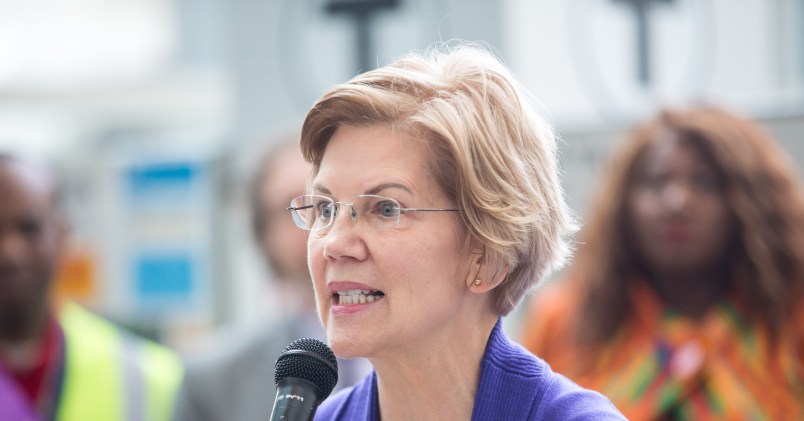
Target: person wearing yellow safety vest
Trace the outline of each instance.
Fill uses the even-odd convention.
[[[52,285],[59,259],[67,237],[67,226],[58,208],[58,190],[55,177],[45,169],[16,157],[0,154],[0,421],[92,421],[97,420],[166,421],[170,419],[175,396],[182,378],[182,367],[178,356],[166,348],[133,335],[70,302],[56,304],[51,296]]]

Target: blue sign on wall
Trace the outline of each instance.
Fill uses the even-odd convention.
[[[175,300],[188,300],[193,290],[193,284],[195,277],[194,271],[195,267],[192,257],[186,253],[158,253],[153,252],[140,255],[136,257],[134,270],[137,296],[147,301],[155,299],[159,302],[161,298]]]
[[[211,271],[211,220],[213,191],[207,162],[183,159],[174,160],[140,161],[126,166],[121,173],[123,212],[126,222],[120,237],[126,239],[122,249],[128,266],[126,275],[128,279],[126,291],[134,296],[131,309],[139,317],[150,317],[204,310],[211,295],[209,282]]]

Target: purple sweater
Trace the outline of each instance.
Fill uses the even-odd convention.
[[[491,334],[481,364],[480,379],[473,409],[472,421],[489,420],[621,420],[625,419],[606,397],[596,392],[582,388],[563,376],[552,371],[547,363],[506,338],[499,319]],[[372,373],[357,384],[327,399],[318,409],[314,418],[318,421],[380,421],[376,373]]]

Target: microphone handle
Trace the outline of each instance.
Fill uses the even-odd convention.
[[[284,379],[277,384],[277,392],[271,416],[271,421],[310,421],[312,420],[319,403],[318,397],[320,394],[317,387],[311,382],[299,378],[289,377]]]

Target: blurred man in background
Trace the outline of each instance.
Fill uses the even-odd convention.
[[[282,315],[255,334],[234,336],[227,335],[206,354],[190,361],[177,406],[175,421],[208,420],[260,420],[270,416],[275,397],[274,364],[278,356],[291,341],[305,336],[323,340],[325,335],[316,315],[313,289],[307,265],[307,232],[296,227],[287,208],[294,197],[305,194],[310,165],[303,159],[299,149],[297,136],[288,136],[266,152],[250,185],[252,221],[255,239],[274,276],[273,290],[282,309],[273,313]],[[339,360],[339,379],[336,390],[354,383],[368,373],[368,363],[363,360]]]
[[[0,420],[54,420],[67,421],[144,420],[161,421],[169,419],[182,371],[178,356],[163,347],[133,336],[71,302],[56,302],[51,293],[60,257],[66,246],[68,233],[67,223],[59,208],[59,191],[55,177],[45,169],[12,156],[0,155]]]

